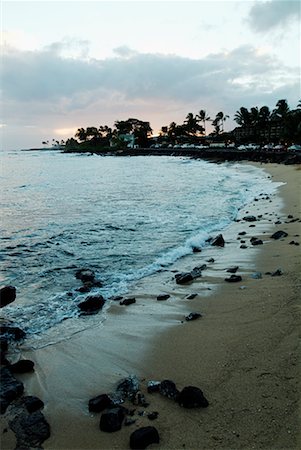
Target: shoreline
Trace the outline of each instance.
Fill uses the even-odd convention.
[[[270,437],[276,434],[282,422],[281,409],[285,410],[285,390],[276,375],[276,364],[282,363],[291,398],[297,401],[296,388],[298,366],[296,360],[292,375],[284,354],[270,354],[273,348],[269,341],[280,342],[283,332],[277,321],[281,319],[283,329],[292,328],[291,340],[283,347],[291,349],[290,360],[297,357],[295,342],[298,319],[296,285],[291,286],[291,279],[298,280],[296,266],[300,264],[300,247],[288,244],[301,225],[297,222],[274,225],[267,220],[265,225],[259,221],[249,234],[267,239],[272,233],[262,234],[264,227],[288,230],[289,236],[282,241],[266,242],[259,248],[251,247],[240,252],[251,251],[253,255],[243,271],[243,282],[238,284],[226,284],[220,279],[225,276],[224,268],[227,249],[212,248],[212,252],[218,255],[211,269],[190,286],[172,286],[173,296],[181,301],[157,304],[148,317],[143,304],[152,292],[153,296],[160,293],[152,286],[146,287],[144,282],[138,283],[134,293],[138,300],[137,304],[121,311],[117,305],[110,308],[109,314],[121,325],[116,336],[110,335],[109,325],[104,336],[97,326],[67,341],[33,352],[28,351],[22,356],[35,360],[36,373],[21,376],[27,395],[38,395],[45,403],[44,413],[52,428],[51,437],[42,445],[46,449],[128,448],[129,435],[139,425],[156,425],[161,437],[161,444],[153,448],[201,448],[270,448],[298,448],[284,442],[289,437],[289,443],[295,442],[297,426],[292,425],[290,433],[282,433],[280,442],[269,442]],[[88,399],[103,392],[129,373],[134,373],[140,378],[164,380],[171,379],[181,388],[190,384],[201,387],[211,405],[205,410],[184,410],[165,398],[147,394],[151,410],[159,410],[159,417],[153,424],[143,416],[136,424],[109,435],[98,430],[99,415],[90,416],[87,409]],[[296,173],[301,178],[296,166],[273,166],[266,169],[274,175],[274,181],[289,181],[287,185],[280,187],[277,196],[285,198],[281,219],[290,214],[300,218],[300,206]],[[198,296],[193,300],[183,300],[191,291],[201,292],[207,282],[209,286],[212,281],[219,285],[210,295]],[[280,265],[284,276],[272,277],[265,275],[259,280],[249,278],[250,272],[276,270]],[[188,308],[201,311],[202,319],[189,323],[181,323]],[[260,336],[264,338],[264,351],[271,360],[263,372],[264,361],[260,360]],[[277,416],[272,428],[266,417],[273,411],[273,404],[277,404]],[[8,442],[13,438],[9,430],[2,445],[6,449],[14,448]],[[247,223],[235,223],[233,235],[239,230],[249,227]],[[291,313],[289,325],[285,320],[284,307]],[[281,298],[292,290],[289,305]],[[170,289],[163,275],[161,289]],[[140,327],[130,329],[139,319],[143,315]],[[291,408],[291,421],[296,420],[297,412]],[[143,357],[137,360],[137,352],[141,346]],[[264,411],[265,415],[257,412],[259,403]],[[274,322],[266,327],[266,321],[272,317]],[[257,424],[260,439],[254,435]],[[230,265],[236,264],[232,252]],[[274,393],[270,395],[266,392],[268,386]],[[263,323],[267,329],[261,336]],[[294,192],[290,181],[292,175],[294,187]],[[96,338],[102,339],[101,343],[94,342]],[[65,404],[59,401],[65,395]],[[242,291],[239,285],[247,286]],[[272,400],[274,394],[280,398]],[[73,383],[67,384],[66,377]],[[148,283],[156,277],[149,277]]]

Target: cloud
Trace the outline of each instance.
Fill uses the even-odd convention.
[[[29,124],[34,124],[44,132],[39,141],[54,137],[46,135],[57,130],[93,125],[113,125],[114,121],[134,117],[149,121],[155,130],[174,121],[182,123],[187,113],[205,109],[212,115],[221,110],[232,116],[240,106],[250,106],[266,104],[273,107],[278,98],[286,98],[290,101],[296,102],[294,95],[298,88],[299,73],[297,69],[287,68],[273,57],[250,46],[241,46],[227,53],[211,54],[203,58],[195,59],[173,55],[142,53],[123,47],[117,51],[113,57],[105,59],[81,59],[70,57],[62,57],[61,46],[57,43],[40,51],[10,51],[3,54],[2,97],[6,136],[12,129],[16,135],[16,127],[23,127]]]
[[[252,29],[257,32],[265,32],[277,27],[285,25],[288,21],[296,19],[300,19],[300,2],[297,0],[269,0],[271,1],[258,2],[253,5],[249,13],[248,21]]]

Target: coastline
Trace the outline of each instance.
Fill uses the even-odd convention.
[[[36,373],[21,376],[27,393],[41,397],[45,403],[44,413],[51,426],[52,436],[42,445],[46,449],[65,449],[128,448],[129,435],[139,425],[153,425],[158,428],[162,443],[154,448],[208,448],[275,448],[298,449],[296,440],[299,392],[297,388],[299,366],[297,360],[297,332],[300,316],[297,304],[300,262],[300,247],[288,244],[300,230],[300,222],[284,223],[289,214],[300,218],[300,201],[298,197],[300,174],[296,166],[272,165],[261,166],[273,175],[274,181],[288,181],[286,185],[279,188],[279,195],[284,198],[283,209],[280,214],[282,225],[260,221],[248,234],[267,239],[263,246],[231,252],[229,265],[235,265],[241,252],[249,252],[251,256],[243,272],[243,283],[229,284],[223,282],[227,249],[211,249],[217,256],[215,264],[190,286],[173,286],[173,296],[181,300],[182,304],[162,303],[148,315],[144,304],[151,293],[155,296],[159,287],[158,281],[150,277],[147,282],[154,280],[154,285],[146,287],[144,282],[139,283],[134,293],[138,301],[131,309],[120,309],[117,305],[110,308],[110,315],[121,324],[115,337],[110,334],[110,326],[106,323],[106,334],[97,326],[65,342],[33,352],[29,350],[22,356],[36,361]],[[156,395],[148,396],[151,410],[159,411],[159,418],[152,424],[144,416],[132,426],[110,435],[98,430],[99,416],[89,414],[87,408],[88,399],[111,388],[111,385],[133,372],[140,378],[160,380],[172,379],[180,389],[186,385],[197,385],[203,390],[211,405],[205,410],[184,410],[165,398]],[[273,233],[260,234],[266,227],[275,230],[282,229],[290,235],[282,241],[271,241],[267,238]],[[219,285],[210,295],[198,296],[193,300],[183,300],[187,294],[208,289],[213,281]],[[250,273],[273,271],[280,267],[284,274],[278,278],[265,275],[259,280],[250,278]],[[194,322],[181,323],[188,309],[200,311],[204,317]],[[236,222],[231,232],[232,245],[239,230],[248,230],[249,224]],[[2,444],[3,448],[12,449],[12,432],[8,431]],[[162,277],[161,291],[170,289]],[[143,357],[136,358],[141,346]],[[142,315],[141,326],[136,325]],[[242,284],[247,288],[239,289]]]

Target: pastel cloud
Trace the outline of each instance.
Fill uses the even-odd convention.
[[[297,0],[272,0],[268,1],[259,2],[255,3],[250,10],[248,19],[252,29],[257,32],[265,32],[276,27],[285,25],[288,21],[296,19],[300,19],[300,2]]]

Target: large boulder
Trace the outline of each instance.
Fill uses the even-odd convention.
[[[97,413],[114,406],[114,405],[110,397],[106,394],[102,394],[89,400],[89,405],[88,403],[89,411],[92,412]]]
[[[75,276],[76,278],[81,280],[84,283],[89,282],[93,282],[95,278],[95,273],[93,270],[89,269],[81,269],[76,271]]]
[[[30,372],[34,370],[34,362],[30,360],[24,359],[25,360],[20,360],[15,363],[10,365],[9,368],[12,373],[25,373]]]
[[[130,448],[133,449],[144,449],[148,446],[155,443],[159,443],[160,440],[158,432],[156,428],[151,426],[147,426],[149,427],[142,427],[136,430],[131,434],[130,439]]]
[[[26,334],[23,330],[18,327],[15,327],[7,325],[1,325],[0,328],[0,335],[5,337],[9,340],[13,340],[18,341],[25,338]]]
[[[16,298],[16,288],[13,286],[7,285],[9,286],[5,286],[0,289],[0,308],[1,308],[13,302]]]

